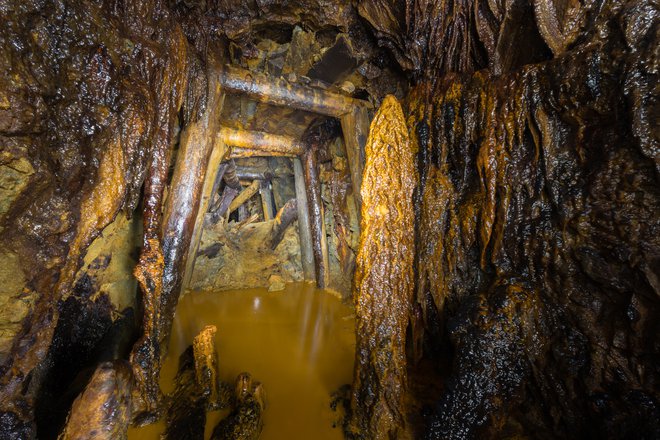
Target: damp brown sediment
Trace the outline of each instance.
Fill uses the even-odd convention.
[[[401,106],[394,96],[388,96],[384,100],[374,118],[366,145],[366,159],[361,192],[362,200],[361,237],[356,263],[354,300],[356,305],[356,358],[351,403],[351,418],[348,429],[358,438],[385,439],[403,435],[404,399],[407,384],[406,349],[406,331],[409,321],[414,290],[413,262],[414,254],[414,224],[413,191],[418,180],[414,162],[416,152],[411,144]]]

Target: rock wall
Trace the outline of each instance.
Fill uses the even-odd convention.
[[[409,132],[418,146],[419,183],[413,199],[416,206],[416,297],[409,305],[411,363],[424,357],[451,357],[450,373],[437,372],[445,381],[444,393],[427,420],[426,439],[512,438],[657,438],[660,434],[660,397],[658,391],[660,348],[657,338],[660,312],[659,269],[660,148],[658,128],[658,5],[653,2],[570,2],[552,1],[495,3],[476,1],[436,2],[382,2],[378,9],[370,2],[360,2],[360,12],[376,27],[381,44],[392,48],[402,66],[416,79],[404,106]],[[376,330],[358,334],[358,346],[379,336]],[[377,348],[361,354],[378,370]],[[382,438],[389,428],[362,431],[367,438]],[[380,399],[388,395],[375,378],[369,384]],[[356,381],[353,392],[366,386]]]
[[[2,200],[2,246],[19,280],[21,271],[25,278],[22,290],[27,308],[26,318],[11,329],[12,334],[20,326],[0,371],[0,435],[4,438],[32,438],[35,434],[35,400],[51,378],[50,373],[62,367],[57,335],[80,335],[83,346],[101,340],[110,306],[103,299],[78,308],[71,306],[82,285],[76,278],[88,247],[121,211],[131,216],[138,203],[145,176],[153,157],[163,158],[170,145],[170,136],[182,99],[185,67],[190,56],[185,54],[186,39],[181,29],[173,25],[172,17],[160,2],[100,2],[36,1],[32,2],[4,2],[0,8],[0,20],[4,23],[0,35],[0,143],[2,147],[3,180],[8,168],[30,176],[26,183],[3,186],[3,191],[13,192]],[[61,314],[71,324],[80,324],[80,332],[57,327]],[[193,109],[199,96],[190,86],[188,109]],[[118,302],[135,303],[134,298],[117,298]],[[82,329],[97,326],[98,333]],[[9,176],[17,183],[26,180]],[[17,303],[14,288],[11,301]],[[164,87],[156,90],[155,82]]]

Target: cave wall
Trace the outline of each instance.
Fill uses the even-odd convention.
[[[66,329],[57,330],[59,315],[64,314],[67,322],[79,322],[81,329],[114,319],[121,308],[136,302],[132,282],[124,278],[120,294],[111,293],[102,307],[96,301],[105,283],[111,292],[113,280],[79,275],[88,247],[117,216],[132,216],[139,201],[145,176],[155,157],[164,161],[182,98],[188,62],[195,55],[184,51],[188,43],[180,27],[173,25],[173,17],[160,2],[97,2],[39,1],[31,2],[3,2],[0,9],[2,23],[0,60],[1,70],[0,142],[2,146],[3,180],[7,179],[8,168],[26,175],[2,190],[13,192],[3,200],[2,233],[3,254],[13,261],[17,280],[25,276],[20,298],[12,291],[12,301],[28,304],[26,318],[11,329],[15,334],[1,369],[1,430],[3,438],[31,438],[35,433],[35,397],[42,392],[51,372],[63,367],[58,352],[72,346],[57,344],[57,333],[68,334]],[[186,117],[194,116],[200,88],[189,86]],[[100,341],[104,332],[78,332],[82,346]],[[108,263],[123,272],[131,264],[118,251]],[[83,302],[77,307],[67,306],[74,297]],[[102,284],[85,286],[94,278]]]
[[[5,310],[0,326],[2,362],[0,369],[0,434],[5,438],[52,437],[62,421],[62,414],[49,414],[38,401],[58,401],[63,413],[71,402],[62,385],[76,379],[68,376],[57,385],[62,369],[82,369],[99,357],[97,348],[128,309],[137,309],[136,321],[142,321],[143,337],[134,352],[134,372],[158,376],[153,361],[165,352],[158,345],[167,339],[169,323],[176,303],[180,248],[177,237],[162,237],[167,184],[180,131],[193,126],[213,110],[217,89],[208,94],[213,72],[226,60],[254,59],[258,41],[291,34],[298,24],[313,33],[323,30],[324,45],[341,32],[348,36],[360,50],[365,74],[354,80],[357,86],[377,91],[368,81],[391,76],[383,52],[374,49],[371,38],[351,5],[337,5],[332,2],[274,2],[104,1],[33,0],[0,2],[0,146],[0,234],[3,284],[0,301]],[[152,379],[149,390],[139,388],[136,407],[153,405],[158,393]],[[135,275],[140,285],[139,294],[125,271],[137,260]],[[136,251],[132,234],[143,223],[141,250]],[[74,368],[65,353],[80,349],[81,356]],[[125,236],[127,248],[112,248]]]
[[[0,434],[7,438],[32,438],[35,434],[35,400],[39,395],[71,399],[53,386],[66,364],[66,350],[82,347],[85,360],[93,364],[97,347],[125,309],[139,306],[126,271],[137,258],[129,240],[138,221],[144,224],[138,275],[144,297],[153,299],[163,280],[162,221],[164,194],[179,129],[194,125],[208,110],[208,54],[282,70],[287,60],[259,57],[284,35],[312,47],[343,33],[358,53],[358,67],[348,79],[356,95],[379,104],[387,92],[400,97],[412,144],[418,147],[419,184],[414,194],[417,292],[410,308],[416,350],[432,352],[438,341],[450,342],[455,353],[446,391],[430,420],[429,437],[484,438],[533,432],[542,437],[658,438],[658,398],[658,213],[658,3],[651,1],[609,1],[361,0],[353,4],[323,0],[303,2],[100,1],[32,0],[0,2],[0,265],[0,359]],[[61,417],[36,410],[40,419],[54,431]],[[152,318],[150,323],[167,328],[168,316]],[[169,283],[176,277],[176,267],[169,267]],[[170,310],[177,298],[163,299]],[[413,88],[402,85],[403,71]],[[144,351],[152,360],[160,351]]]
[[[660,296],[658,277],[660,250],[658,232],[660,151],[658,131],[658,5],[653,2],[463,2],[360,2],[360,12],[377,29],[381,44],[392,49],[403,68],[410,70],[415,84],[404,101],[409,131],[419,148],[418,163],[420,178],[415,196],[417,297],[403,313],[411,318],[411,363],[425,355],[450,357],[452,364],[442,397],[427,420],[426,438],[655,438],[660,435],[658,386],[660,346],[657,339]],[[366,409],[360,416],[370,429],[367,438],[387,437],[368,419],[375,416]],[[406,381],[402,374],[383,391],[371,384],[383,399]],[[381,329],[357,337],[368,340],[386,336]],[[391,356],[399,350],[392,344]]]

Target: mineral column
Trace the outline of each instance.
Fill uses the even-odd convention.
[[[348,428],[359,437],[379,439],[397,438],[403,423],[403,399],[406,386],[406,334],[414,288],[413,262],[414,258],[414,227],[413,192],[418,177],[414,162],[416,153],[411,144],[401,106],[394,96],[386,96],[372,123],[366,146],[366,161],[361,190],[362,205],[361,240],[357,256],[354,293],[357,325],[356,357],[351,404],[352,417]]]

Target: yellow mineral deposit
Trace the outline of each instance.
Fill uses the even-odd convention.
[[[356,365],[351,406],[353,414],[351,429],[358,432],[368,432],[376,439],[401,438],[404,413],[403,400],[407,381],[405,343],[414,286],[413,271],[414,247],[414,214],[412,198],[418,175],[414,164],[415,152],[412,147],[401,106],[395,97],[387,95],[373,120],[366,146],[366,161],[362,184],[362,234],[356,262],[355,289],[354,297],[357,317],[357,338]]]

